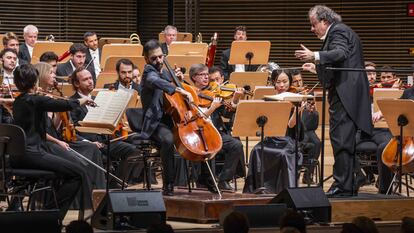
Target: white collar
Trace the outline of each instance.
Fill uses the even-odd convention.
[[[321,40],[325,41],[323,40],[325,40],[330,28],[331,28],[332,24],[330,24],[327,29],[325,33],[320,39]]]

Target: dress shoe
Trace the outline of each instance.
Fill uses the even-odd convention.
[[[357,195],[356,191],[354,194],[352,192],[348,191],[346,191],[338,187],[332,187],[325,193],[328,198],[348,197],[355,195]]]
[[[207,188],[211,193],[218,193],[218,191],[215,186],[213,182],[214,181],[203,179],[199,179],[197,182],[197,187],[203,188]]]
[[[220,190],[231,191],[233,192],[234,190],[230,183],[228,182],[230,181],[219,181],[218,186]]]
[[[170,183],[166,184],[163,188],[163,195],[166,196],[173,196],[174,194],[174,185],[173,183]]]

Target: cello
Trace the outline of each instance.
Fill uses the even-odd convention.
[[[164,58],[164,63],[173,82],[177,86],[189,92],[196,103],[192,103],[187,99],[177,92],[172,95],[165,94],[166,104],[165,103],[166,112],[171,115],[174,123],[174,127],[173,131],[176,148],[180,155],[186,159],[192,161],[206,161],[212,159],[221,150],[222,144],[222,140],[220,134],[211,122],[204,118],[203,113],[197,108],[198,98],[196,91],[189,85],[181,82],[176,76],[166,58]]]

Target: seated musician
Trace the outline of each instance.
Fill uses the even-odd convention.
[[[134,64],[133,68],[132,81],[139,85],[141,81],[142,76],[141,75],[140,71],[136,65]],[[139,93],[140,95],[140,92]]]
[[[15,50],[18,55],[19,53],[19,41],[18,37],[15,33],[11,32],[9,32],[5,34],[2,40],[3,40],[3,44],[4,48],[10,48]],[[21,60],[18,58],[17,57],[16,63],[16,67],[20,65],[21,64],[27,64],[27,61],[23,60]]]
[[[14,81],[21,94],[15,99],[13,107],[13,113],[15,124],[21,127],[25,131],[26,137],[26,154],[17,158],[12,157],[11,163],[12,167],[27,169],[38,169],[52,171],[56,173],[62,180],[62,184],[59,185],[56,193],[59,211],[60,219],[63,220],[71,203],[80,189],[87,180],[87,175],[84,169],[78,165],[57,155],[52,154],[44,150],[44,146],[46,142],[46,112],[52,112],[69,111],[77,107],[91,102],[92,100],[87,97],[83,97],[77,100],[56,100],[49,97],[36,94],[35,86],[37,82],[38,73],[32,65],[25,64],[18,67],[14,72]],[[49,200],[45,205],[45,209],[52,209],[56,208],[54,200]],[[91,196],[84,199],[85,206],[91,206]],[[85,190],[84,194],[89,194]]]
[[[44,52],[40,57],[38,61],[47,63],[51,65],[54,73],[56,74],[58,61],[58,55],[56,53],[49,51],[48,52]]]
[[[0,53],[0,61],[2,65],[3,74],[1,74],[3,77],[3,81],[2,85],[9,85],[9,86],[14,84],[13,77],[13,72],[16,67],[17,56],[17,52],[13,49],[9,48],[4,48]]]
[[[398,78],[395,72],[390,72],[384,71],[380,73],[380,85],[377,87],[382,88],[399,88],[401,84],[402,81]],[[391,70],[394,69],[390,66],[383,66],[382,69],[385,70]]]
[[[165,42],[161,44],[161,48],[164,55],[168,55],[169,50],[169,46],[170,46],[172,42],[177,41],[177,37],[178,31],[176,27],[171,25],[167,25],[164,30],[164,38]]]
[[[25,42],[20,45],[18,54],[19,60],[23,60],[30,64],[31,60],[33,54],[33,50],[38,37],[38,32],[39,32],[37,27],[33,25],[28,25],[24,27],[23,31],[23,35]]]
[[[63,138],[62,135],[63,127],[71,127],[69,126],[64,126],[59,113],[48,112],[46,128],[47,135],[46,136],[47,141],[46,143],[48,152],[61,156],[61,157],[77,164],[86,170],[88,177],[88,186],[86,190],[91,193],[93,188],[97,189],[101,189],[105,188],[105,178],[104,173],[78,156],[72,151],[69,148],[73,149],[87,158],[103,168],[102,155],[97,145],[86,141],[82,141],[75,138]],[[39,74],[39,87],[46,91],[54,89],[54,84],[56,81],[52,66],[44,62],[40,62],[34,65]],[[71,136],[76,137],[76,134]]]
[[[87,64],[91,63],[90,64],[91,69],[89,69],[93,77],[98,77],[100,72],[101,72],[100,62],[101,58],[101,49],[99,49],[98,45],[98,38],[96,32],[91,32],[89,31],[84,33],[83,37],[85,46],[88,48],[86,52],[86,58],[85,63]]]
[[[222,52],[222,56],[220,62],[220,67],[222,70],[224,74],[224,78],[226,81],[229,80],[231,72],[235,72],[256,71],[258,67],[257,65],[253,65],[247,66],[243,64],[230,65],[228,62],[230,57],[231,51],[230,47]],[[247,40],[247,30],[245,26],[237,26],[234,31],[234,41],[243,41]]]
[[[160,153],[163,169],[163,194],[171,196],[174,194],[174,181],[175,177],[174,164],[174,155],[175,151],[174,144],[174,137],[172,132],[173,124],[171,117],[164,112],[164,101],[163,99],[164,93],[171,95],[176,92],[182,94],[191,102],[193,101],[191,94],[181,88],[170,83],[171,80],[169,74],[163,69],[164,59],[164,55],[161,46],[157,40],[149,40],[144,46],[144,56],[147,64],[145,66],[140,86],[142,87],[141,98],[144,114],[142,125],[141,137],[144,139],[150,139],[156,142],[160,147]]]
[[[87,63],[85,62],[86,60],[86,53],[88,50],[86,46],[82,44],[78,43],[72,44],[69,50],[71,55],[71,58],[66,62],[58,65],[56,73],[57,76],[70,76],[77,68],[85,66],[84,67],[91,73],[94,83],[96,83],[96,76],[94,76],[95,72],[93,67],[91,66],[91,62]]]
[[[319,114],[316,108],[314,100],[308,100],[304,105],[301,118],[303,125],[304,137],[300,144],[303,152],[308,154],[308,159],[313,160],[318,160],[319,158],[321,148],[321,142],[319,138],[316,133],[318,127],[319,121]],[[304,88],[302,76],[300,70],[291,70],[292,80],[292,86],[299,92],[303,91],[307,92]],[[311,164],[309,168],[305,173],[302,180],[302,183],[313,183],[313,175],[315,167],[313,163],[309,163]],[[301,94],[306,94],[305,92]]]
[[[375,84],[376,83],[377,73],[374,71],[367,71],[367,75],[370,86]],[[365,69],[370,70],[375,70],[376,68],[376,64],[372,62],[368,61],[365,61]]]
[[[215,82],[219,84],[223,84],[224,82],[224,74],[221,68],[217,66],[214,66],[209,68],[209,76],[210,82]]]
[[[234,190],[229,181],[231,181],[236,174],[237,167],[240,163],[244,168],[244,153],[243,146],[240,140],[231,136],[231,130],[226,127],[221,116],[229,118],[233,116],[234,112],[228,112],[222,104],[221,102],[221,98],[215,98],[210,107],[205,109],[204,113],[211,118],[212,122],[221,135],[223,145],[221,151],[224,155],[224,159],[225,159],[223,168],[218,176],[218,185],[219,189],[232,191]],[[195,86],[200,91],[204,90],[209,88],[210,79],[209,78],[209,70],[207,66],[203,64],[195,64],[190,67],[189,75]],[[204,162],[202,165],[202,173],[198,180],[212,191],[211,183],[205,178],[210,177],[209,173],[203,171]],[[236,106],[240,99],[243,95],[244,91],[241,87],[234,94],[230,104]]]
[[[12,112],[13,114],[12,108],[13,102],[14,100],[10,98],[0,98],[0,123],[3,124],[12,124],[14,120],[13,121]]]
[[[110,148],[109,155],[105,154],[107,153],[106,144],[107,142],[104,136],[102,135],[91,133],[80,133],[79,131],[78,135],[84,139],[96,144],[104,155],[109,156],[113,159],[121,161],[116,169],[115,175],[122,180],[127,180],[130,172],[127,168],[128,168],[128,159],[129,157],[138,155],[139,153],[138,149],[134,145],[121,141],[121,140],[111,143]],[[77,92],[69,98],[73,99],[79,99],[85,97],[90,97],[93,90],[94,84],[91,73],[83,67],[78,67],[73,73],[70,77],[71,82],[74,89]],[[88,112],[89,106],[78,106],[71,111],[71,117],[74,124],[77,125],[79,121],[82,121]],[[119,187],[117,183],[111,182],[111,185],[115,187]]]
[[[387,192],[388,188],[391,183],[393,175],[391,171],[382,161],[382,154],[386,146],[392,138],[392,135],[388,128],[382,128],[374,127],[371,136],[361,134],[361,140],[369,140],[375,143],[377,146],[376,154],[378,167],[378,188],[379,193],[384,194]],[[392,72],[381,72],[380,81],[379,85],[375,84],[376,88],[381,88],[383,83],[386,85],[394,85],[389,83],[389,81],[396,80],[396,75]],[[381,111],[377,111],[372,113],[372,123],[375,124],[383,118]],[[366,183],[370,183],[375,181],[375,177],[368,170],[367,175]],[[366,62],[365,67],[367,69],[375,69],[376,64],[372,62]],[[376,72],[367,72],[368,79],[374,79],[374,74],[376,77]],[[388,66],[384,66],[383,69],[392,69]],[[373,107],[370,108],[373,110]]]
[[[116,65],[116,69],[118,77],[118,80],[114,83],[106,84],[105,83],[104,88],[109,88],[113,87],[113,89],[118,90],[118,89],[129,90],[134,90],[140,93],[140,89],[139,84],[136,83],[132,81],[133,79],[133,69],[134,65],[131,60],[127,59],[119,59]]]
[[[296,108],[293,108],[287,127],[286,136],[284,137],[266,137],[264,140],[264,156],[266,159],[264,166],[265,171],[264,182],[265,187],[272,193],[278,193],[288,187],[294,187],[296,177],[295,172],[295,142],[296,134],[295,130],[296,122]],[[252,150],[248,167],[249,170],[243,192],[253,193],[259,187],[260,181],[260,175],[253,172],[257,169],[260,169],[260,162],[261,145],[259,142]],[[277,93],[280,94],[288,91],[292,82],[292,78],[291,73],[281,69],[272,71],[271,79],[272,79]],[[301,125],[303,124],[299,124],[299,140],[303,139],[303,131]],[[300,112],[303,108],[299,108]],[[300,160],[299,158],[298,164],[300,164]]]

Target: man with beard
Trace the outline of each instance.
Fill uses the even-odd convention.
[[[163,108],[164,104],[163,99],[164,92],[171,95],[177,92],[185,96],[191,103],[193,100],[191,94],[181,88],[177,87],[170,83],[170,78],[165,70],[162,69],[164,61],[164,54],[158,41],[154,40],[149,40],[144,47],[144,56],[147,64],[144,69],[143,76],[140,84],[142,89],[141,98],[144,114],[142,125],[142,130],[141,134],[143,139],[151,139],[160,145],[160,153],[163,169],[163,194],[171,196],[173,195],[175,173],[174,170],[174,141],[173,134],[171,130],[173,121],[172,123],[171,117],[167,115]]]
[[[84,67],[91,73],[92,77],[94,83],[96,83],[96,76],[94,76],[95,72],[94,73],[93,67],[89,64],[85,64],[86,58],[87,47],[85,45],[78,43],[76,43],[71,46],[69,50],[72,58],[65,63],[61,64],[58,65],[56,73],[57,76],[70,76],[75,70],[76,69],[80,67]]]

